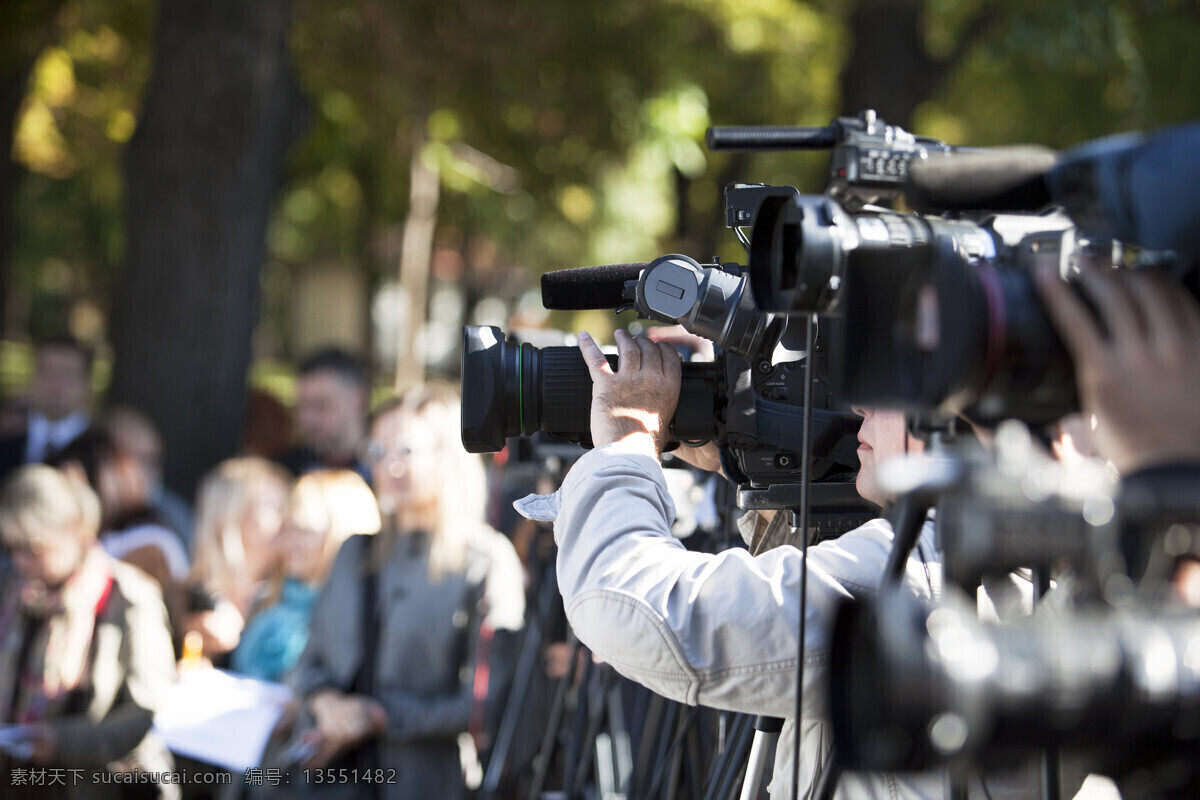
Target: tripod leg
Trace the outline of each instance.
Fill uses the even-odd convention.
[[[589,688],[593,679],[594,663],[589,657],[586,664],[583,678],[576,693],[576,705],[572,713],[572,723],[565,753],[563,791],[568,800],[572,800],[575,781],[580,771],[581,755],[584,742],[583,738],[585,721],[588,715],[589,701]]]
[[[484,780],[480,788],[480,797],[493,798],[499,790],[499,786],[516,732],[519,719],[525,705],[525,701],[532,678],[538,651],[541,643],[540,627],[534,618],[526,625],[526,632],[517,666],[514,682],[507,699],[495,742],[490,755]]]
[[[567,670],[557,689],[546,730],[538,756],[534,779],[530,787],[529,800],[538,800],[542,792],[554,753],[555,745],[564,712],[567,694],[574,680],[580,647],[579,642],[572,631],[569,635],[569,653]]]
[[[761,786],[763,771],[766,765],[766,758],[777,735],[759,731],[755,731],[739,800],[756,800]]]
[[[588,726],[579,745],[579,764],[573,785],[567,786],[570,798],[580,796],[588,775],[592,770],[597,752],[596,745],[603,725],[607,718],[607,705],[605,700],[609,690],[616,681],[616,673],[609,667],[599,667],[592,671],[592,677],[586,690],[588,694]],[[611,768],[611,746],[609,764]]]

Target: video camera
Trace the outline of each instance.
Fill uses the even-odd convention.
[[[713,342],[718,352],[713,362],[684,362],[679,404],[669,430],[676,441],[696,444],[714,440],[721,448],[724,471],[739,486],[738,505],[747,509],[798,507],[802,465],[801,404],[812,364],[812,401],[815,435],[809,464],[817,521],[824,535],[851,529],[873,516],[873,510],[859,498],[853,487],[859,419],[833,396],[825,329],[816,336],[811,359],[784,316],[761,312],[753,301],[746,272],[737,264],[716,262],[703,265],[686,255],[670,254],[650,262],[578,268],[546,273],[542,280],[543,301],[547,308],[635,310],[639,317],[676,324]],[[508,438],[543,431],[555,438],[590,446],[591,379],[577,347],[537,347],[516,340],[492,326],[466,326],[462,334],[463,444],[471,452],[498,451]],[[725,192],[730,228],[753,220],[754,210],[765,195],[796,195],[794,188],[733,185]]]

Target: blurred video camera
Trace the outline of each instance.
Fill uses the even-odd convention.
[[[942,766],[961,784],[984,772],[995,775],[1026,763],[1039,752],[1050,754],[1055,776],[1063,758],[1081,775],[1090,772],[1114,777],[1125,797],[1196,797],[1200,777],[1200,614],[1181,600],[1180,566],[1200,560],[1200,502],[1195,476],[1162,475],[1133,487],[1118,484],[1101,463],[1062,464],[1041,452],[1025,425],[1011,419],[998,427],[994,448],[939,458],[918,457],[883,471],[881,482],[918,499],[920,509],[937,503],[937,533],[946,583],[941,599],[929,605],[894,585],[874,602],[845,603],[836,614],[829,672],[834,746],[841,769],[865,771],[920,771]],[[1028,614],[1018,588],[1025,579],[1047,590],[1053,573],[1058,586],[1041,600],[1048,607]],[[983,585],[1000,618],[983,622],[976,606],[977,588]]]

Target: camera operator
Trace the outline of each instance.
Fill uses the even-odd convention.
[[[543,517],[556,516],[560,586],[571,623],[581,640],[620,672],[664,696],[692,704],[772,716],[794,713],[801,554],[787,546],[754,557],[737,549],[714,556],[687,552],[668,532],[673,511],[658,462],[678,396],[681,367],[673,348],[617,331],[618,367],[613,371],[592,339],[581,333],[580,347],[594,382],[591,427],[596,449],[579,460]],[[1098,416],[1100,448],[1131,481],[1153,481],[1162,473],[1189,478],[1200,474],[1200,415],[1194,403],[1200,391],[1200,310],[1178,288],[1152,274],[1086,274],[1081,282],[1099,320],[1057,278],[1038,277],[1043,297],[1074,359],[1084,411]],[[891,528],[877,519],[845,535],[809,549],[800,785],[811,793],[828,747],[826,665],[833,609],[840,598],[876,593],[892,542]],[[881,505],[886,502],[874,480],[877,463],[918,444],[907,436],[899,412],[864,412],[859,493]],[[884,775],[846,774],[840,782],[838,797],[940,797],[945,789],[940,773]],[[905,589],[931,599],[941,591],[941,569],[933,544],[933,525],[928,520],[906,568]],[[1036,794],[1033,769],[1011,780],[970,784],[971,795]],[[791,796],[790,724],[779,742],[773,795]]]

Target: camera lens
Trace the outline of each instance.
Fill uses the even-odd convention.
[[[758,207],[750,243],[750,276],[751,288],[760,310],[774,312],[827,312],[833,310],[848,250],[843,239],[853,227],[852,219],[834,202],[825,196],[788,195],[763,197]]]
[[[941,333],[935,334],[936,349],[930,354],[928,382],[934,396],[982,423],[992,423],[1011,416],[1033,424],[1049,423],[1078,408],[1072,363],[1038,297],[1028,271],[1018,268],[999,268],[986,264],[975,266],[966,264],[946,241],[938,252],[934,269],[935,300],[924,315],[931,316]]]
[[[553,437],[590,446],[591,377],[578,347],[570,346],[538,348],[528,343],[518,343],[493,326],[465,326],[463,330],[461,434],[464,446],[470,453],[499,452],[511,436],[530,436],[540,429]],[[717,373],[712,364],[684,364],[679,402],[671,429],[676,438],[683,441],[704,440],[714,437]],[[609,356],[609,361],[616,369],[616,356]]]

